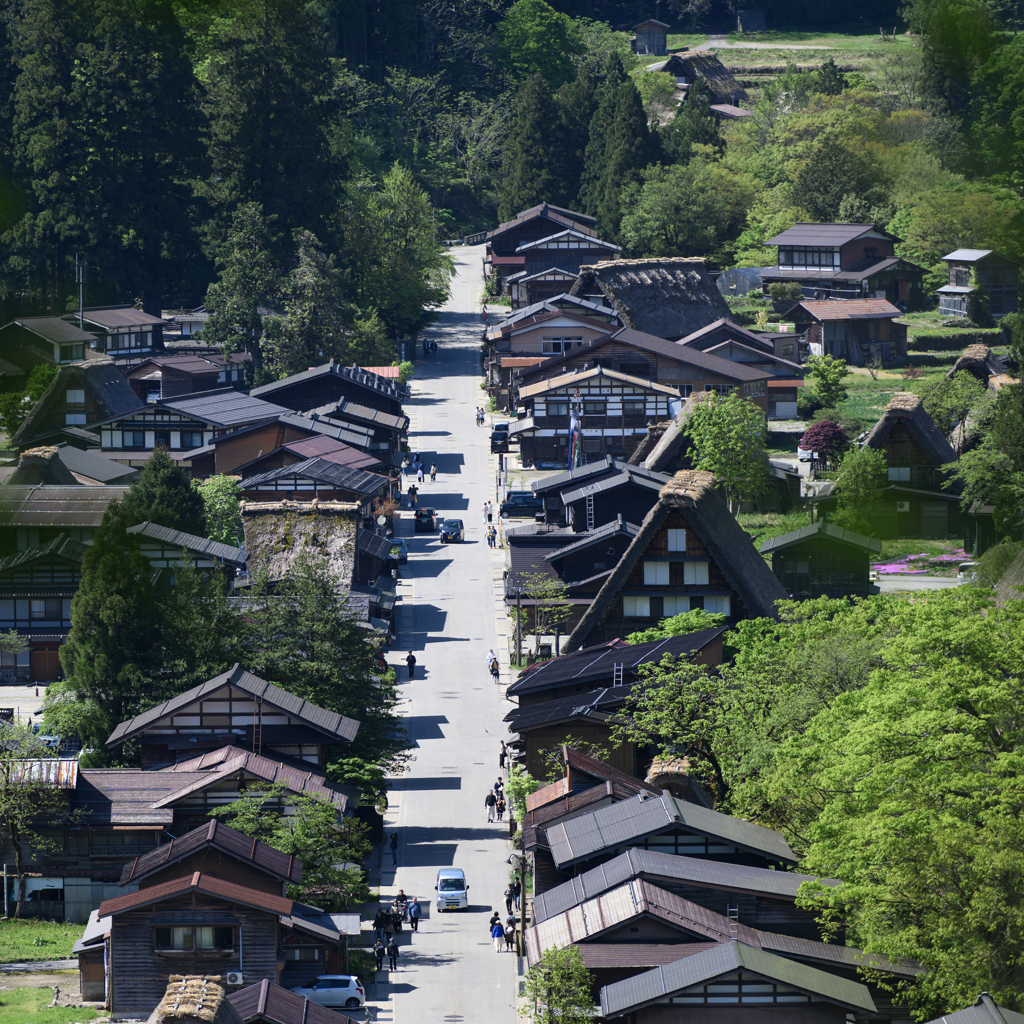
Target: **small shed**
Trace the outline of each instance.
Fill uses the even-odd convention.
[[[975,293],[979,287],[983,290],[985,307],[992,317],[998,318],[1018,310],[1019,265],[990,249],[956,249],[942,258],[948,269],[948,283],[938,289],[940,314],[947,316],[974,316]]]
[[[634,26],[635,37],[632,43],[633,51],[638,54],[663,56],[667,54],[667,35],[670,25],[655,19],[647,19]]]
[[[760,549],[762,555],[772,554],[772,571],[793,599],[807,599],[820,597],[841,598],[849,596],[866,597],[869,592],[870,558],[880,556],[881,542],[819,520],[814,524],[764,542]]]
[[[742,33],[759,32],[763,32],[767,31],[767,27],[765,15],[762,9],[737,10],[737,31]]]

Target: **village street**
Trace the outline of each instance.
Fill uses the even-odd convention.
[[[436,485],[422,484],[419,504],[435,506],[440,516],[464,519],[466,543],[440,546],[436,534],[413,534],[410,511],[404,510],[401,533],[409,547],[409,563],[402,567],[396,646],[389,659],[398,671],[406,726],[417,747],[408,774],[394,783],[386,829],[400,834],[399,865],[396,871],[385,852],[381,882],[382,899],[401,888],[423,901],[424,915],[418,934],[403,933],[399,971],[390,977],[390,1002],[378,1001],[378,1020],[409,1024],[427,1019],[442,1022],[481,1021],[505,1024],[514,1020],[517,956],[494,951],[487,924],[492,909],[504,910],[502,895],[508,878],[507,824],[487,824],[484,797],[497,778],[499,741],[508,731],[501,719],[508,707],[486,670],[486,652],[496,648],[494,574],[500,563],[487,545],[480,507],[487,497],[494,499],[494,481],[488,470],[489,429],[475,425],[474,410],[487,399],[481,390],[479,297],[483,247],[453,249],[460,271],[439,322],[427,331],[440,347],[429,361],[418,357],[412,385],[410,449],[420,452],[427,468],[435,458],[439,471]],[[469,910],[438,915],[432,903],[437,868],[462,867],[469,881]],[[414,680],[408,681],[404,659],[411,648],[417,660]]]

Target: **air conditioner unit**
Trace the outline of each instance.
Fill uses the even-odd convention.
[[[898,513],[902,512],[909,513],[910,509],[910,505],[909,501],[901,501],[897,502],[896,509]]]
[[[244,984],[242,972],[227,972],[225,976],[227,986],[241,986]]]

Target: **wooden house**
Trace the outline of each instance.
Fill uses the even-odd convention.
[[[943,467],[956,461],[956,453],[915,394],[903,393],[894,396],[862,444],[882,451],[886,459],[888,484],[883,491],[883,504],[877,528],[880,537],[913,537],[942,538],[962,535],[959,487],[945,488],[948,476]]]
[[[792,599],[809,599],[825,596],[833,598],[866,597],[870,592],[870,564],[872,557],[879,558],[882,542],[832,525],[824,521],[819,522],[763,542],[760,549],[762,555],[772,555],[772,570]]]
[[[664,73],[672,76],[684,103],[690,86],[699,80],[705,84],[711,92],[713,100],[712,109],[720,105],[742,109],[740,105],[749,96],[716,55],[708,51],[686,51],[672,54],[667,60],[648,65],[644,70],[649,73]]]
[[[723,396],[736,389],[763,409],[765,405],[766,383],[773,376],[771,372],[667,341],[629,328],[623,328],[596,339],[578,344],[561,355],[553,355],[546,361],[520,374],[520,396],[523,388],[574,370],[585,370],[598,366],[675,388],[684,399],[695,392],[712,391]]]
[[[190,452],[209,444],[216,438],[250,426],[270,423],[289,411],[283,407],[250,397],[230,387],[215,391],[163,400],[155,404],[141,404],[134,410],[98,421],[91,427],[100,437],[103,452],[130,465],[143,465],[156,447],[165,447],[174,459],[188,462]]]
[[[652,258],[646,259],[619,260],[581,267],[579,280],[573,285],[570,294],[596,301],[615,310],[625,326],[637,331],[672,341],[682,338],[719,319],[730,315],[729,307],[707,274],[704,260],[699,258]]]
[[[11,440],[11,445],[21,450],[37,446],[40,439],[48,437],[66,427],[90,428],[113,417],[124,416],[143,408],[142,403],[110,359],[96,359],[62,366]]]
[[[99,449],[83,450],[64,442],[43,447],[25,449],[20,454],[18,463],[4,483],[10,486],[17,486],[41,484],[68,486],[80,485],[95,486],[129,484],[138,479],[140,471],[99,455]]]
[[[393,482],[386,476],[342,465],[314,456],[301,462],[246,477],[241,482],[243,500],[259,502],[287,500],[302,501],[322,500],[354,503],[359,506],[361,518],[369,518],[375,500],[390,497]]]
[[[886,363],[905,359],[907,352],[907,326],[894,321],[904,314],[887,299],[867,299],[843,299],[805,300],[795,305],[783,315],[785,320],[795,323],[799,332],[807,332],[810,355],[829,355],[859,366],[875,361]]]
[[[403,445],[406,438],[409,425],[409,417],[401,413],[394,414],[354,402],[349,399],[343,399],[309,411],[306,415],[358,431],[367,431],[371,435],[366,449],[386,465],[401,465]]]
[[[233,668],[116,726],[105,744],[112,749],[132,738],[140,743],[143,768],[150,769],[173,763],[185,754],[195,754],[235,744],[324,767],[327,747],[349,745],[356,734],[360,723],[311,704],[250,673],[237,664]]]
[[[549,349],[545,352],[533,337],[522,338],[514,345],[510,338],[518,334],[526,323],[544,323],[543,318],[550,314],[564,313],[596,322],[600,328],[621,326],[614,310],[597,301],[561,293],[513,310],[486,331],[487,341],[493,344],[498,352],[525,352],[551,355],[565,349]]]
[[[507,280],[511,301],[511,308],[515,310],[562,295],[568,292],[578,277],[578,273],[564,270],[559,267],[552,267],[531,272],[525,269],[510,275]]]
[[[791,336],[788,357],[778,354],[771,339],[747,330],[739,325],[723,319],[678,341],[677,345],[686,346],[717,357],[740,363],[748,367],[772,374],[776,380],[801,380],[805,371],[797,360],[795,333]]]
[[[63,318],[67,323],[77,326],[91,335],[94,342],[91,346],[96,351],[107,355],[126,365],[132,359],[136,360],[164,350],[162,332],[167,323],[163,318],[146,313],[127,304],[99,307],[85,307],[81,320],[78,313],[66,313]]]
[[[600,307],[594,310],[550,309],[548,302],[528,308],[538,310],[522,316],[514,315],[492,332],[496,353],[508,352],[514,355],[539,355],[548,358],[570,352],[586,343],[595,341],[615,332],[619,325],[613,312]]]
[[[354,1024],[352,1018],[307,999],[281,986],[265,980],[230,992],[227,999],[237,1011],[244,1024]]]
[[[222,365],[201,356],[181,354],[149,357],[125,373],[129,385],[141,401],[152,404],[166,398],[173,398],[200,392],[215,390],[223,380],[225,371]]]
[[[562,466],[581,464],[584,454],[589,458],[631,453],[640,437],[644,435],[648,418],[665,419],[669,413],[669,400],[678,399],[679,392],[674,388],[600,367],[579,372],[575,370],[519,389],[519,402],[527,414],[512,425],[510,435],[519,439],[522,464],[537,466]]]
[[[644,519],[641,529],[562,650],[570,652],[653,626],[663,618],[699,607],[725,615],[728,623],[749,617],[776,617],[775,602],[788,598],[786,592],[755,549],[749,534],[742,530],[715,489],[715,479],[710,473],[683,470],[661,489],[659,500]]]
[[[279,469],[305,462],[310,458],[316,457],[337,465],[354,469],[377,470],[382,466],[377,457],[327,435],[315,435],[303,439],[290,441],[260,455],[251,461],[237,467],[239,475],[244,478],[274,469]]]
[[[114,498],[123,498],[127,485],[95,486],[69,486],[42,484],[34,485],[3,486],[0,490],[0,556],[48,543],[64,533],[72,540],[89,545],[96,529],[100,526],[108,504]]]
[[[94,340],[93,335],[58,317],[20,317],[9,322],[0,329],[0,353],[5,361],[27,373],[37,365],[46,364],[60,365],[74,363],[85,360]]]
[[[761,276],[762,286],[767,295],[772,283],[798,283],[808,299],[885,299],[904,310],[924,305],[923,269],[897,256],[893,247],[902,240],[871,223],[826,224],[820,223],[799,223],[767,241],[766,245],[778,247],[777,266],[766,269]]]
[[[631,47],[634,53],[642,55],[655,55],[660,56],[667,53],[667,34],[671,26],[652,18],[648,18],[633,27],[634,37],[631,41]]]
[[[662,474],[672,474],[693,468],[692,444],[685,430],[686,424],[701,403],[716,400],[715,393],[702,391],[693,393],[683,404],[672,420],[652,426],[646,444],[635,454],[636,464],[651,472]]]
[[[524,258],[523,269],[508,276],[507,280],[514,309],[569,291],[578,276],[580,266],[620,258],[621,247],[610,242],[596,238],[592,233],[574,228],[566,228],[551,235],[523,242],[516,249],[516,255]]]
[[[242,428],[215,437],[207,444],[187,452],[193,478],[204,478],[215,474],[240,473],[241,469],[252,465],[264,455],[277,451],[287,444],[317,438],[326,438],[368,454],[372,438],[372,430],[301,414],[286,413],[273,420]],[[308,458],[315,453],[311,452],[304,457]]]
[[[1016,1019],[1020,1014],[998,1004],[987,992],[983,992],[978,997],[973,1005],[955,1012],[951,1011],[946,1013],[941,1017],[931,1021],[926,1024],[1021,1024]]]
[[[245,551],[240,547],[189,534],[153,523],[144,522],[128,528],[128,533],[136,537],[140,552],[155,569],[173,569],[181,565],[186,556],[195,569],[203,573],[219,571],[231,579],[246,566]]]
[[[366,372],[357,366],[347,367],[332,359],[329,363],[312,368],[251,390],[252,397],[277,404],[296,412],[304,412],[346,400],[395,416],[402,416],[402,404],[409,396],[408,389],[396,380],[388,380],[376,374]]]
[[[957,249],[943,257],[948,269],[948,283],[938,289],[940,314],[947,316],[971,317],[974,292],[979,287],[984,290],[984,305],[987,312],[996,319],[1018,311],[1019,277],[1020,265],[990,250],[979,249]]]

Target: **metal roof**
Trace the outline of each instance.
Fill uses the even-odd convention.
[[[366,448],[372,441],[372,430],[346,422],[338,422],[323,418],[316,414],[310,415],[292,412],[288,412],[277,417],[284,424],[308,430],[312,433],[331,437],[355,447]]]
[[[805,300],[798,303],[784,315],[788,317],[801,307],[818,320],[823,321],[866,319],[875,319],[885,317],[894,318],[903,316],[902,311],[886,299],[875,299],[845,299]]]
[[[244,1024],[251,1024],[256,1021],[265,1021],[271,1024],[353,1024],[352,1019],[333,1010],[311,1001],[263,978],[263,981],[229,992],[226,998],[241,1017]]]
[[[620,473],[560,494],[561,501],[566,505],[625,486],[638,486],[659,493],[662,488],[670,479],[669,475],[650,471],[636,471],[636,467],[627,467]],[[634,526],[634,531],[638,532],[639,528]],[[635,532],[631,536],[637,536]]]
[[[633,843],[642,838],[677,828],[720,841],[771,860],[796,865],[797,858],[783,836],[776,831],[697,805],[684,802],[664,792],[661,797],[625,801],[555,825],[546,831],[554,863],[560,868],[594,858],[603,851]]]
[[[251,397],[233,389],[228,388],[196,396],[161,400],[157,407],[167,408],[217,426],[228,427],[254,423],[264,420],[272,420],[290,411],[284,407]]]
[[[251,390],[250,395],[255,396],[270,395],[299,383],[325,376],[334,375],[378,393],[388,396],[399,403],[409,398],[409,391],[406,386],[365,371],[357,367],[344,366],[332,359],[329,363],[312,368]]]
[[[678,389],[649,380],[618,372],[602,366],[596,366],[587,370],[570,371],[521,388],[519,398],[534,398],[540,395],[576,384],[587,382],[600,377],[635,386],[639,389],[654,391],[673,397],[679,397]],[[574,349],[574,354],[585,349],[586,345],[581,349]],[[719,360],[725,364],[729,361]],[[597,344],[607,339],[601,339]],[[729,363],[730,367],[737,365]]]
[[[876,1014],[877,1009],[865,985],[771,954],[736,941],[730,941],[711,949],[602,988],[600,994],[601,1013],[606,1017],[621,1016],[667,998],[671,995],[706,983],[724,975],[743,969],[762,978],[800,991],[814,998],[850,1009]]]
[[[579,718],[589,718],[597,713],[598,721],[603,721],[621,707],[634,688],[634,683],[596,689],[586,692],[513,709],[506,714],[505,720],[510,722],[509,729],[520,734],[535,728]]]
[[[27,331],[53,343],[77,343],[88,344],[94,341],[93,335],[58,317],[24,317],[10,321],[5,327],[15,324]]]
[[[124,497],[128,486],[69,486],[40,484],[33,486],[26,485],[6,486],[0,488],[0,526],[89,528],[100,526],[110,499]]]
[[[100,917],[97,910],[92,910],[82,936],[73,944],[72,953],[78,953],[85,952],[88,948],[96,945],[105,939],[110,934],[112,918],[108,917]]]
[[[168,776],[158,772],[143,771],[139,769],[98,769],[80,768],[78,785],[69,802],[72,810],[81,813],[82,828],[102,825],[168,826],[173,823],[174,807],[155,807],[156,803],[184,784],[181,776]],[[197,772],[193,775],[198,778],[206,773]]]
[[[111,484],[121,481],[130,482],[139,475],[139,470],[114,461],[94,451],[85,451],[64,443],[59,445],[59,459],[70,472],[96,481],[101,484]]]
[[[763,894],[777,899],[794,900],[801,883],[816,881],[832,886],[841,884],[831,879],[820,879],[799,873],[723,863],[702,858],[688,857],[637,848],[633,848],[534,897],[535,920],[540,922],[594,897],[635,877],[642,877],[657,881],[680,882],[696,886],[748,894]]]
[[[760,548],[762,554],[784,549],[808,539],[821,536],[841,544],[867,550],[878,554],[881,550],[881,541],[832,525],[823,521],[816,523],[763,542]]]
[[[839,224],[801,222],[765,242],[767,246],[786,245],[812,246],[839,246],[856,239],[869,232],[876,232],[885,239],[900,240],[872,223],[837,223]]]
[[[163,324],[168,323],[164,319],[151,315],[125,304],[106,307],[86,307],[83,311],[83,322],[91,323],[104,328],[111,328]],[[69,313],[64,316],[70,321],[78,319],[78,313]]]
[[[314,436],[285,444],[281,447],[303,458],[319,457],[327,461],[356,468],[365,468],[379,463],[379,458],[351,446],[336,438],[325,435]]]
[[[360,528],[357,535],[357,548],[372,558],[383,560],[387,558],[391,551],[392,541],[376,534],[370,529]]]
[[[960,248],[949,253],[942,257],[943,260],[954,260],[966,262],[970,262],[982,259],[989,255],[993,254],[994,250],[964,248]]]
[[[344,398],[326,404],[309,411],[324,417],[345,422],[351,420],[361,423],[366,422],[386,429],[404,431],[409,427],[409,417],[405,415],[397,415],[378,410]]]
[[[375,495],[390,484],[388,478],[381,475],[338,463],[316,456],[302,462],[265,471],[243,480],[241,486],[244,491],[259,490],[261,485],[299,477],[329,484],[337,488],[363,495]]]
[[[996,1004],[988,992],[982,992],[974,1005],[962,1010],[948,1013],[927,1024],[1024,1024],[1024,1015]]]
[[[531,488],[535,494],[554,489],[560,490],[563,486],[594,475],[620,469],[628,463],[610,456],[603,456],[595,461],[573,469],[553,474],[531,482]]]
[[[113,916],[193,891],[279,915],[290,915],[293,907],[292,900],[237,884],[214,876],[196,871],[190,875],[139,890],[135,892],[103,901],[98,909],[101,916]]]
[[[518,246],[515,252],[519,253],[537,248],[550,242],[564,238],[573,238],[587,242],[590,248],[600,248],[622,252],[622,247],[573,228],[569,228],[555,234],[531,241]]]
[[[344,742],[352,742],[359,727],[359,723],[335,712],[328,711],[292,694],[249,672],[236,663],[231,669],[153,708],[117,725],[106,742],[106,746],[114,746],[142,732],[160,720],[229,685],[248,693],[274,708],[299,719],[316,730]]]
[[[140,857],[136,857],[125,865],[118,884],[123,888],[130,884],[161,870],[202,849],[209,847],[222,851],[239,860],[245,861],[282,880],[297,884],[302,880],[303,863],[292,855],[284,853],[260,841],[235,830],[220,821],[214,820],[166,843]]]
[[[47,543],[31,547],[0,559],[0,574],[6,573],[44,557],[54,556],[65,559],[80,566],[85,553],[87,549],[85,545],[70,539],[67,534],[62,533]]]
[[[215,558],[227,564],[244,567],[246,560],[243,550],[239,547],[196,536],[152,523],[144,522],[128,528],[128,533],[141,536],[193,552],[198,552]]]
[[[557,561],[568,555],[585,549],[597,543],[603,542],[621,533],[629,537],[634,537],[640,528],[634,524],[617,519],[594,529],[585,532],[579,540],[551,552],[544,557],[549,561]]]

